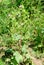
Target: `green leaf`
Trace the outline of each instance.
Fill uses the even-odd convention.
[[[25,53],[29,50],[27,50],[27,45],[24,44],[22,47],[22,52]]]
[[[15,58],[18,64],[19,63],[23,61],[23,59],[22,55],[18,52],[16,51],[14,54]]]
[[[17,40],[21,39],[21,35],[20,35],[16,33],[17,34],[15,34],[12,36],[13,40],[19,41]]]
[[[11,60],[12,64],[17,65],[18,64],[14,56],[13,58],[12,56]]]
[[[0,59],[0,65],[5,65],[3,61]]]

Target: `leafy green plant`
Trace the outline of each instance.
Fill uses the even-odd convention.
[[[16,63],[16,65],[18,65],[20,61],[21,59],[22,61],[22,55],[26,55],[26,53],[30,50],[27,50],[27,47],[29,44],[31,48],[32,47],[33,50],[37,53],[44,53],[44,1],[42,0],[0,0],[0,46],[3,45],[3,46],[7,46],[7,48],[10,47],[8,48],[12,48],[12,46],[16,46],[17,50],[15,49],[17,52],[13,51],[15,52],[15,56],[13,58],[10,62],[9,65],[12,65],[13,62],[13,65]],[[27,63],[27,59],[26,57],[26,61]],[[19,49],[17,48],[20,47]],[[19,41],[20,39],[20,43]],[[19,57],[17,56],[19,55]],[[27,46],[26,45],[27,43]],[[17,58],[18,57],[18,60]]]

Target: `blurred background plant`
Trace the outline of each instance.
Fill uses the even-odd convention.
[[[33,49],[37,54],[37,51],[40,51],[40,53],[44,53],[44,0],[0,0],[0,47],[1,45],[1,44],[7,46],[8,47],[12,47],[10,46],[17,44],[15,45],[20,44],[22,46],[25,44],[29,45],[29,47],[33,48]],[[20,39],[20,43],[19,41]]]

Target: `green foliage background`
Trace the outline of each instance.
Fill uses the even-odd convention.
[[[27,44],[27,45],[31,44],[35,44],[36,45],[35,48],[37,45],[37,48],[40,47],[44,48],[44,0],[0,0],[0,46],[4,45],[8,45],[8,46],[12,44],[15,45],[13,44],[18,44],[20,39],[21,41],[22,39],[22,44]]]
[[[44,38],[44,10],[43,12],[44,8],[42,7],[44,7],[43,3],[44,3],[42,0],[34,0],[36,1],[32,0],[0,0],[0,35],[1,39],[5,42],[3,43],[8,43],[6,42],[11,43],[9,42],[13,43],[14,42],[15,43],[14,39],[15,41],[15,38],[16,40],[15,35],[19,37],[18,41],[20,39],[20,35],[24,41],[24,39],[27,40],[36,42],[33,40],[37,40],[38,44],[42,42],[44,42],[43,40]]]

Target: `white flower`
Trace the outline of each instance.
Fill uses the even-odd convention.
[[[20,5],[19,8],[24,8],[24,6],[22,5]]]
[[[12,14],[8,14],[9,18],[11,15]]]

